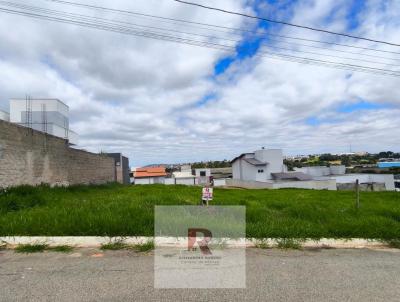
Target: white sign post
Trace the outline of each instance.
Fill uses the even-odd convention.
[[[207,206],[208,206],[210,200],[213,200],[213,188],[205,187],[202,189],[202,197],[203,205],[205,201]]]

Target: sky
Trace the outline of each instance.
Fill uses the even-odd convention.
[[[400,78],[283,61],[264,54],[274,47],[291,47],[289,54],[295,54],[299,51],[322,52],[317,49],[279,42],[268,34],[252,35],[244,30],[228,37],[224,29],[206,30],[179,23],[164,23],[157,19],[85,9],[40,0],[15,2],[99,17],[200,34],[228,38],[232,49],[223,51],[105,31],[0,13],[0,109],[8,110],[8,99],[29,96],[36,98],[58,98],[70,107],[70,128],[79,134],[79,147],[93,152],[120,152],[129,157],[131,166],[164,163],[179,163],[199,161],[231,159],[241,153],[253,151],[260,148],[282,148],[285,155],[349,152],[350,144],[353,151],[375,152],[385,150],[399,151],[400,123]],[[400,1],[365,0],[283,0],[279,1],[245,0],[196,0],[196,2],[239,12],[376,39],[400,43]],[[248,30],[257,30],[281,35],[341,43],[389,51],[377,53],[354,49],[344,49],[356,53],[352,55],[336,52],[341,48],[334,45],[317,45],[329,48],[328,54],[351,57],[358,60],[386,61],[373,67],[400,69],[400,48],[294,28],[179,4],[171,0],[100,1],[90,0],[85,3],[155,15]],[[371,54],[385,58],[371,58],[364,54]]]

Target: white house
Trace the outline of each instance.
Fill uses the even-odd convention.
[[[296,188],[319,189],[336,190],[336,185],[335,181],[330,179],[322,180],[316,180],[311,176],[302,172],[288,172],[286,166],[283,162],[283,153],[281,149],[262,149],[251,153],[246,153],[242,154],[231,161],[232,165],[233,178],[226,181],[228,185],[238,187],[253,188],[257,189],[266,188],[274,189],[285,188]]]
[[[199,184],[198,183],[196,177],[197,176],[192,175],[191,171],[185,171],[183,172],[173,172],[172,176],[173,182],[172,184],[193,185]]]
[[[165,178],[167,175],[164,167],[146,167],[142,168],[136,168],[133,175],[134,175],[134,181],[135,185],[156,184],[164,184],[165,180]]]
[[[281,149],[263,149],[255,151],[254,153],[246,153],[242,154],[231,161],[232,167],[233,179],[245,181],[251,181],[266,182],[273,179],[273,173],[278,173],[287,172],[287,168],[283,163],[283,153]]]
[[[207,168],[197,168],[199,169],[195,169],[195,175],[197,179],[198,183],[198,184],[203,185],[209,184],[211,179],[211,169]]]

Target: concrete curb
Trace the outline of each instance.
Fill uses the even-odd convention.
[[[156,246],[165,247],[185,247],[187,244],[187,237],[105,237],[85,236],[81,237],[77,236],[53,237],[33,236],[18,236],[16,237],[0,237],[0,243],[6,244],[11,247],[23,244],[47,244],[51,246],[67,245],[77,247],[87,247],[95,248],[99,247],[103,244],[117,242],[122,242],[133,245],[142,244],[150,241],[154,241]],[[359,239],[332,239],[324,238],[319,240],[303,239],[294,239],[289,240],[305,248],[327,248],[348,249],[371,248],[387,248],[388,246],[385,242],[377,240]],[[219,245],[230,248],[239,248],[268,247],[277,247],[279,243],[286,241],[283,239],[274,239],[270,238],[262,239],[236,239],[222,238],[216,241]]]

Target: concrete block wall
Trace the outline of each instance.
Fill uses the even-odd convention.
[[[37,185],[43,183],[54,185],[91,184],[100,184],[115,181],[115,173],[114,160],[106,156],[92,153],[81,150],[74,149],[69,146],[66,140],[37,131],[11,123],[0,120],[0,187],[5,187],[16,186],[24,184]]]

